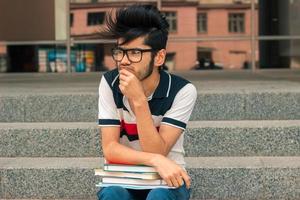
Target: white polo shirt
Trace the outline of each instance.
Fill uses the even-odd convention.
[[[167,157],[174,161],[185,168],[183,143],[184,137],[184,131],[193,109],[197,96],[196,88],[188,81],[175,75],[170,74],[165,71],[160,71],[160,81],[158,86],[152,95],[148,99],[149,106],[153,121],[156,128],[159,129],[161,124],[165,124],[176,127],[183,130],[182,134],[170,151]],[[98,126],[116,126],[120,127],[120,143],[136,150],[141,151],[136,122],[136,118],[130,107],[128,100],[121,92],[119,88],[119,74],[117,69],[104,73],[99,88],[99,107],[98,120],[99,118]]]

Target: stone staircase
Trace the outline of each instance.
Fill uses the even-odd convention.
[[[219,72],[185,72],[179,73],[193,82],[198,90],[198,99],[185,136],[185,143],[187,168],[193,180],[192,199],[300,199],[300,71],[281,71],[260,71],[255,74],[247,71]],[[100,179],[94,176],[94,169],[102,166],[102,152],[99,145],[100,141],[97,125],[97,89],[101,74],[92,73],[90,74],[0,74],[0,199],[96,199],[96,184]]]

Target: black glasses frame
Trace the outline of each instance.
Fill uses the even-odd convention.
[[[113,59],[117,62],[118,62],[122,61],[126,53],[126,55],[128,60],[133,63],[137,63],[141,61],[143,56],[143,53],[146,52],[155,52],[155,50],[153,49],[146,49],[136,48],[124,49],[119,47],[115,47],[114,49],[113,47],[111,51]],[[141,58],[137,61],[133,61],[128,54],[128,51],[137,51],[141,52],[140,57]],[[120,57],[122,58],[117,59],[114,55],[114,51],[117,50],[121,50],[122,54],[124,54]]]

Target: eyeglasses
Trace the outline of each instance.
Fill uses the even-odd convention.
[[[118,47],[112,49],[112,56],[115,61],[120,62],[124,57],[126,53],[126,55],[128,60],[133,63],[137,63],[141,61],[144,52],[152,52],[155,50],[151,49],[141,49],[139,48],[125,49]]]

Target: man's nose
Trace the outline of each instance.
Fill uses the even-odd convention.
[[[128,57],[127,53],[124,53],[124,55],[121,61],[120,60],[120,64],[127,65],[125,64],[130,64],[131,62],[128,58]]]

